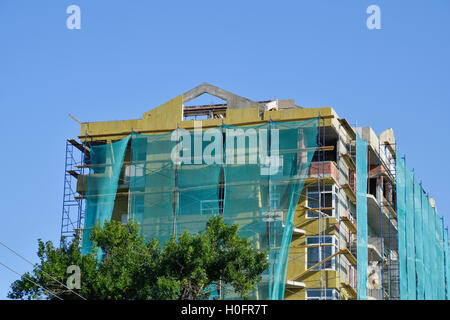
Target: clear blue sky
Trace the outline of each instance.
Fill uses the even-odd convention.
[[[308,107],[331,106],[351,123],[372,126],[377,134],[387,128],[394,128],[400,155],[406,154],[408,165],[413,168],[426,189],[436,199],[439,211],[450,222],[449,172],[447,161],[450,157],[448,120],[450,115],[450,0],[411,1],[363,0],[254,1],[216,0],[166,1],[42,0],[38,1],[0,0],[0,122],[3,137],[0,162],[3,172],[0,187],[0,239],[31,260],[36,261],[37,238],[57,242],[60,234],[65,150],[65,139],[78,136],[80,126],[67,115],[71,112],[82,121],[116,120],[138,118],[146,111],[206,81],[254,100],[295,98],[297,105]],[[381,30],[368,30],[366,8],[373,3],[381,7]],[[81,7],[81,30],[68,30],[66,9],[71,3]],[[0,260],[22,273],[32,268],[0,246]],[[0,298],[5,298],[10,284],[17,276],[0,266]]]

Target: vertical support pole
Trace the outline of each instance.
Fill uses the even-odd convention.
[[[175,183],[174,192],[173,211],[173,219],[172,223],[173,223],[172,229],[172,233],[175,238],[176,236],[176,211],[177,211],[179,207],[179,202],[178,204],[179,199],[178,188],[178,175],[181,164],[176,163],[175,166]],[[177,143],[179,140],[179,124],[177,124]]]
[[[267,200],[268,202],[267,211],[268,209],[267,229],[267,233],[268,249],[269,259],[273,258],[271,250],[272,249],[271,242],[271,221],[272,217],[271,210],[271,187],[270,183],[271,169],[271,142],[272,138],[271,135],[271,131],[272,117],[270,116],[267,133],[268,137],[267,150],[267,154],[269,161],[269,173],[267,177],[268,186],[267,190],[268,190]],[[268,295],[269,299],[272,299],[273,291],[273,268],[272,266],[268,268],[270,269],[269,276],[269,283],[268,287],[269,291]]]
[[[219,181],[220,185],[219,192],[219,216],[223,216],[224,207],[225,201],[225,178],[224,169],[225,159],[224,155],[226,150],[225,149],[225,143],[224,134],[225,130],[224,125],[224,120],[222,119],[221,131],[222,137],[222,155],[220,171],[220,176]]]
[[[380,210],[379,211],[380,231],[381,253],[381,278],[382,300],[385,300],[384,285],[385,270],[384,263],[384,244],[383,221],[383,217],[382,219],[383,211],[383,188],[381,174],[381,151],[380,153],[381,146],[379,141],[378,143],[378,173],[376,190],[377,200],[379,203]]]
[[[322,151],[324,136],[321,126],[323,123],[320,112],[318,114],[318,155],[317,168],[317,178],[318,198],[319,196],[318,203],[318,239],[319,239],[318,243],[319,257],[319,262],[325,258],[322,256],[323,250],[322,243],[324,239],[322,233],[323,233],[322,226],[324,218],[322,211],[322,184],[321,182],[324,169],[322,155],[323,157]],[[319,268],[320,282],[320,296],[322,300],[326,294],[324,289],[323,280],[323,264],[320,264]]]
[[[132,182],[131,181],[131,177],[136,177],[136,168],[133,163],[133,140],[134,132],[132,127],[131,131],[130,144],[130,161],[129,168],[128,193],[128,207],[127,222],[130,220],[132,212],[131,213],[132,200],[131,187]],[[134,172],[133,175],[131,174],[131,170],[135,171]],[[134,184],[134,180],[133,178],[133,182]]]

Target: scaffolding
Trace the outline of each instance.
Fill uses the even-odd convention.
[[[84,150],[84,146],[72,139],[66,140],[65,163],[63,197],[63,203],[61,225],[61,245],[62,243],[63,237],[69,239],[74,236],[74,232],[82,228],[84,216],[84,201],[77,196],[77,189],[78,177],[83,176],[84,170],[82,166],[85,158],[84,152],[76,152],[76,150],[80,151]]]
[[[339,265],[346,269],[346,279],[341,279],[341,270],[337,269],[339,289],[342,296],[342,289],[346,290],[350,299],[357,299],[357,248],[356,244],[357,226],[356,212],[354,212],[355,218],[351,213],[349,206],[354,205],[356,210],[356,137],[350,136],[350,139],[346,147],[345,153],[338,150],[337,157],[338,164],[340,164],[342,159],[348,168],[346,181],[340,186],[347,198],[347,212],[345,216],[340,214],[339,215],[338,227],[339,241],[338,249],[345,248],[343,254],[339,256],[338,261]],[[343,245],[341,245],[342,238],[341,233],[342,228],[341,224],[345,225],[347,231],[345,235],[345,241]],[[341,121],[338,134],[338,143],[340,144],[342,135],[341,130],[345,122]],[[347,259],[342,259],[343,256]]]
[[[381,263],[381,282],[382,294],[381,299],[397,300],[400,298],[399,289],[399,270],[398,247],[398,238],[396,206],[396,193],[395,189],[396,181],[396,157],[391,155],[389,148],[395,148],[395,144],[379,141],[377,157],[378,157],[378,176],[377,178],[379,195],[378,200],[379,204],[381,249],[382,262]],[[387,228],[383,228],[383,220],[387,220]]]
[[[316,161],[314,161],[317,173],[317,177],[312,179],[308,177],[309,182],[309,186],[316,184],[318,192],[318,198],[310,198],[310,200],[317,201],[318,205],[316,208],[304,207],[306,216],[306,211],[313,212],[317,215],[318,227],[317,233],[318,243],[310,245],[306,244],[303,246],[305,249],[305,253],[293,258],[290,254],[288,258],[288,263],[291,264],[300,261],[305,264],[306,270],[297,275],[292,279],[286,281],[286,291],[297,295],[293,288],[305,289],[306,287],[305,283],[296,280],[300,278],[312,271],[319,271],[320,278],[319,280],[319,299],[325,299],[327,295],[326,291],[327,287],[323,265],[341,252],[335,252],[333,255],[323,259],[312,266],[308,268],[305,258],[307,248],[318,248],[319,252],[319,257],[321,257],[320,253],[323,247],[329,246],[325,241],[326,220],[328,215],[321,210],[327,208],[323,200],[322,194],[325,189],[325,152],[331,148],[325,144],[325,119],[321,116],[319,111],[317,120],[318,122],[317,140]],[[305,236],[305,230],[296,228],[297,232],[292,235]],[[305,192],[305,198],[308,198],[307,192]],[[303,195],[302,193],[299,198],[300,202]],[[317,288],[316,284],[313,288]]]
[[[81,143],[73,139],[66,140],[65,157],[64,183],[63,194],[62,219],[61,218],[60,244],[62,244],[63,238],[70,239],[74,237],[78,231],[81,239],[84,224],[85,210],[85,204],[84,197],[80,196],[78,191],[79,189],[83,190],[85,181],[84,177],[86,169],[89,165],[90,153],[87,132],[83,142]]]
[[[291,248],[303,248],[305,252],[288,257],[291,265],[298,263],[305,265],[305,270],[296,275],[287,282],[286,292],[292,295],[300,296],[296,291],[304,289],[313,289],[319,292],[315,298],[323,300],[330,298],[330,293],[326,290],[330,288],[338,290],[337,296],[331,298],[342,298],[342,289],[345,288],[347,295],[350,299],[356,299],[356,254],[353,238],[356,233],[356,221],[349,212],[346,216],[340,216],[335,203],[332,208],[326,204],[325,195],[326,186],[330,184],[335,185],[339,191],[336,195],[336,204],[338,195],[348,196],[350,202],[356,204],[356,198],[354,190],[354,181],[349,176],[347,182],[341,186],[335,177],[327,177],[327,157],[325,151],[335,151],[338,165],[338,171],[345,170],[340,167],[340,157],[348,159],[343,159],[351,172],[356,170],[355,160],[356,154],[351,145],[356,141],[352,137],[344,153],[339,148],[341,141],[341,125],[337,131],[336,151],[335,146],[327,145],[325,119],[319,115],[318,138],[318,144],[313,165],[307,179],[310,187],[316,185],[318,195],[313,198],[306,190],[301,199],[319,204],[315,209],[308,206],[303,206],[305,218],[308,212],[313,213],[317,224],[316,231],[309,230],[310,234],[318,239],[314,244],[308,244],[305,230],[298,229],[297,237],[304,237],[305,245],[295,246]],[[314,248],[318,251],[319,261],[310,266],[307,260],[307,251]],[[328,212],[333,209],[336,213],[335,217],[334,232],[329,229],[334,226],[330,221],[331,216]],[[341,231],[345,230],[341,225],[345,225],[349,238],[342,243],[342,236]],[[341,266],[349,271],[346,279],[341,279]],[[332,263],[335,276],[330,276],[329,269],[325,266]],[[333,247],[331,255],[324,254],[325,247]],[[331,244],[324,239],[334,234],[336,241],[332,240]],[[306,278],[314,273],[319,274],[317,279]],[[353,198],[348,195],[348,191],[352,192]],[[348,186],[349,190],[345,190],[344,186]],[[336,283],[330,287],[328,283]],[[342,189],[346,193],[340,193]]]
[[[309,234],[299,226],[294,225],[292,236],[294,240],[300,237],[304,238],[304,254],[288,256],[288,264],[304,263],[305,269],[285,281],[285,291],[297,295],[299,290],[316,289],[319,299],[329,299],[329,288],[335,289],[342,299],[344,291],[349,299],[354,299],[358,297],[356,276],[358,259],[356,241],[357,230],[356,207],[357,197],[356,186],[356,165],[355,138],[348,134],[348,129],[342,124],[334,129],[337,134],[336,147],[329,145],[326,119],[319,114],[317,120],[317,148],[314,148],[315,154],[308,173],[304,178],[305,188],[296,195],[303,200],[313,200],[318,206],[303,206],[301,213],[307,218],[309,212],[314,213],[318,232],[309,230]],[[397,182],[395,144],[378,140],[378,149],[367,142],[368,149],[367,172],[369,176],[367,182],[370,195],[371,183],[370,178],[377,180],[375,185],[377,208],[371,211],[379,219],[379,236],[368,237],[368,256],[369,284],[372,274],[380,274],[381,280],[379,287],[367,286],[367,298],[396,300],[400,298],[400,276],[398,251],[397,202],[396,187]],[[86,134],[82,143],[73,140],[67,140],[66,149],[61,237],[72,237],[75,231],[82,230],[84,226],[87,173],[91,173],[90,149],[96,145],[103,145],[108,141],[100,140],[95,142]],[[180,167],[178,164],[174,170],[175,183],[171,230],[176,234],[179,223],[177,213],[180,208],[180,194],[196,187],[179,188]],[[200,212],[213,210],[207,201],[217,202],[217,210],[221,216],[224,210],[225,186],[224,168],[222,164],[219,174],[219,200],[202,200]],[[267,203],[266,221],[268,230],[278,217],[276,204],[279,199],[272,198],[273,194],[269,191],[270,197]],[[120,192],[118,187],[116,195],[127,200],[127,215],[136,210],[137,205],[130,200],[139,193],[128,184],[126,192]],[[137,171],[139,163],[132,146],[137,141],[131,141],[129,148],[125,151],[128,161],[122,162]],[[268,231],[266,241],[267,249],[276,251],[281,248],[275,236]],[[324,196],[330,184],[333,184],[332,191],[334,197],[334,184],[336,187],[336,202],[330,207]],[[318,261],[309,262],[307,258],[308,248],[318,248]],[[333,161],[329,161],[329,151],[335,151],[338,178],[333,177],[332,169]],[[347,215],[339,211],[337,202],[341,200],[346,203]],[[377,171],[371,168],[370,154],[371,150],[376,157],[373,163],[378,162]],[[307,187],[314,187],[318,198],[309,198]],[[334,264],[335,278],[328,273],[330,260]],[[317,243],[307,243],[307,236],[316,236]],[[268,191],[276,184],[267,176]],[[296,150],[286,149],[289,153],[307,150],[297,145]],[[324,252],[326,247],[335,247],[333,253]],[[335,212],[336,223],[331,218],[330,209]],[[330,245],[328,237],[332,235],[337,238]],[[346,279],[342,279],[342,269],[346,269]],[[269,131],[273,124],[271,119],[267,123]],[[271,143],[269,135],[268,148],[270,158]],[[131,128],[131,138],[138,137]],[[317,273],[317,277],[308,278],[313,272]],[[347,135],[341,133],[342,127],[347,131]],[[219,295],[222,296],[222,288],[219,284]],[[222,135],[225,130],[222,122]],[[121,182],[126,178],[118,177]],[[344,136],[346,141],[340,143]],[[393,156],[387,156],[388,151]],[[343,145],[345,150],[340,150]]]

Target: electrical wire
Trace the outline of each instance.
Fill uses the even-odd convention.
[[[88,300],[87,299],[71,289],[67,286],[54,277],[37,266],[42,273],[43,273],[55,281],[69,290],[76,295],[84,300]],[[4,246],[6,248],[22,259],[27,262],[33,266],[36,266],[31,261],[27,259],[11,248],[7,246],[7,245],[0,241],[0,245]]]
[[[37,283],[32,280],[24,275],[21,275],[20,273],[9,267],[0,261],[0,265],[1,265],[14,273],[20,276],[36,285],[41,288],[45,291],[49,292],[51,294],[60,300],[64,300],[63,299],[48,289]]]

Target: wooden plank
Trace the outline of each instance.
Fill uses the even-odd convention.
[[[306,234],[306,231],[304,229],[294,228],[293,229],[293,235],[297,236],[301,236]]]
[[[89,158],[90,156],[90,149],[88,147],[84,146],[75,140],[73,139],[68,139],[66,140],[79,150],[85,154],[85,156]]]
[[[329,175],[329,176],[322,177],[321,176],[320,181],[325,183],[326,184],[337,184],[337,182],[334,176],[333,175]],[[307,177],[305,181],[304,185],[309,185],[317,182],[320,179],[317,177]]]
[[[90,195],[76,196],[73,198],[78,200],[80,199],[93,198],[105,196],[110,196],[113,194],[96,194],[94,195]],[[129,192],[119,192],[115,193],[116,197],[128,196],[129,194]]]
[[[352,265],[357,266],[357,260],[353,254],[346,248],[342,248],[344,249],[341,249],[342,253]]]
[[[79,173],[73,170],[68,170],[67,173],[68,173],[74,177],[78,179]]]
[[[347,196],[353,204],[356,204],[356,195],[354,191],[349,184],[344,184],[340,187],[342,187]]]
[[[98,168],[109,167],[114,165],[114,163],[110,163],[108,164],[99,164],[91,165],[93,164],[79,165],[75,165],[76,168]],[[132,163],[129,161],[123,161],[123,165],[127,165]]]
[[[287,280],[286,283],[286,287],[291,288],[306,288],[306,284],[302,282],[295,281],[289,280]]]
[[[347,153],[345,153],[341,154],[342,157],[346,163],[349,169],[353,171],[356,171],[356,167],[355,162],[354,162],[352,157]]]
[[[349,284],[345,282],[341,282],[341,286],[345,288],[352,298],[356,299],[357,297],[357,292],[355,288],[354,288]]]
[[[318,147],[318,150],[321,151],[332,151],[334,150],[334,146],[324,146],[322,147]]]
[[[352,233],[356,234],[357,232],[357,228],[356,226],[350,218],[346,216],[341,216],[340,219],[347,227]]]

